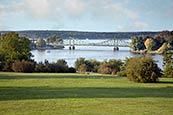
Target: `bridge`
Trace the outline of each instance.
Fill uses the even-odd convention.
[[[69,46],[70,51],[71,50],[75,50],[75,46],[107,46],[114,47],[113,50],[115,51],[119,50],[119,47],[130,47],[130,39],[128,38],[120,38],[104,39],[100,39],[100,41],[101,42],[93,43],[92,40],[84,39],[70,38],[68,39],[63,39],[63,43],[55,44],[58,46]],[[38,39],[29,39],[33,41],[33,42],[37,40]],[[98,41],[99,41],[99,39],[93,39]]]
[[[94,43],[93,43],[86,39],[86,40],[77,39],[71,38],[73,39],[65,39],[63,43],[64,44],[60,44],[58,45],[69,46],[70,51],[72,48],[74,51],[76,45],[77,46],[107,46],[114,47],[113,51],[114,49],[114,51],[119,50],[119,47],[130,47],[130,39],[122,39],[118,38],[106,39],[103,40],[103,38],[100,42]]]

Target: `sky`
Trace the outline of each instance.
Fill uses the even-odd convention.
[[[63,30],[84,31],[110,32],[145,31],[156,31],[169,30],[173,30],[173,0],[0,0],[0,31],[7,30],[13,30],[17,31],[24,30]]]

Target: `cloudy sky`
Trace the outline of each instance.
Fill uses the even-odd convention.
[[[0,30],[60,30],[68,30],[91,31],[103,31],[107,32],[124,31],[146,31],[169,30],[173,29],[173,0],[0,0]]]

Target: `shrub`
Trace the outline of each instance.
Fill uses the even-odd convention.
[[[85,64],[85,58],[78,58],[75,62],[75,67],[78,72],[79,70],[81,65],[84,64]]]
[[[15,63],[12,64],[12,70],[16,72],[24,72],[28,73],[33,72],[35,67],[35,63],[33,62],[23,60],[21,61],[17,60],[13,62]]]
[[[168,52],[164,52],[163,63],[164,68],[163,73],[164,77],[166,77],[173,78],[173,52],[167,51]]]
[[[79,66],[78,72],[81,73],[85,73],[87,71],[87,67],[86,64],[83,64]]]
[[[132,81],[146,83],[153,82],[157,82],[159,77],[161,77],[162,73],[161,75],[161,69],[159,68],[158,67],[154,60],[150,57],[144,56],[142,57],[134,57],[129,59],[126,64],[126,74],[128,79]]]
[[[82,72],[83,74],[83,71],[88,72],[97,72],[98,70],[98,68],[100,64],[100,62],[93,59],[87,60],[84,58],[80,58],[76,60],[75,63],[75,67],[78,72],[81,72],[81,66],[82,68],[82,69],[86,69],[86,70],[82,70]]]
[[[75,69],[71,67],[72,68],[69,68],[66,61],[62,59],[61,60],[57,60],[57,62],[55,63],[49,63],[46,59],[44,63],[42,62],[37,63],[35,67],[35,72],[43,72],[58,73],[70,73],[68,72],[73,73],[77,72],[76,71]]]
[[[111,74],[113,70],[113,68],[108,64],[104,63],[100,65],[98,71],[99,73],[104,74]]]
[[[126,67],[127,66],[123,65],[120,67],[120,71],[116,73],[118,74],[117,75],[122,77],[126,77]]]
[[[164,77],[173,78],[173,66],[170,66],[168,63],[164,68],[164,69],[163,73]]]
[[[45,72],[45,67],[44,63],[40,62],[36,64],[35,67],[35,72]]]
[[[69,67],[68,69],[68,73],[76,73],[76,69],[72,67]]]
[[[85,60],[85,63],[87,67],[87,71],[90,72],[97,72],[98,70],[99,64],[100,66],[100,62],[95,60],[96,59],[88,59],[90,60]]]
[[[120,71],[120,67],[122,66],[123,62],[120,60],[116,60],[112,59],[112,60],[107,61],[109,62],[105,61],[104,62],[100,64],[98,71],[99,73],[106,74],[115,74]]]

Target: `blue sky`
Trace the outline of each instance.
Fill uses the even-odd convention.
[[[173,30],[173,0],[0,0],[0,30],[67,30],[90,31],[109,32],[128,31],[152,31],[169,30]]]

